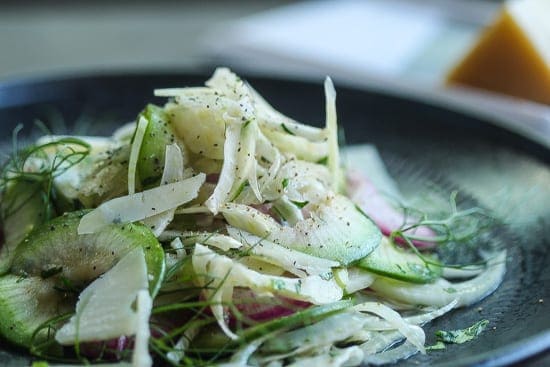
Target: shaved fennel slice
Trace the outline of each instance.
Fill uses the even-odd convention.
[[[199,287],[208,284],[208,289],[204,290],[206,296],[212,302],[211,309],[221,329],[232,339],[236,339],[237,335],[230,330],[225,321],[224,309],[222,303],[223,299],[230,302],[232,297],[234,287],[247,287],[258,293],[267,294],[279,294],[289,298],[310,302],[314,304],[324,304],[340,300],[343,294],[342,290],[330,275],[320,276],[316,275],[303,278],[290,278],[278,276],[271,276],[254,271],[228,257],[216,253],[207,247],[197,243],[191,260],[193,265]]]
[[[455,299],[454,301],[442,307],[433,310],[429,310],[413,316],[403,317],[404,321],[409,324],[421,326],[445,314],[450,311],[456,306],[457,302]],[[376,316],[367,315],[363,315],[364,320],[365,328],[370,331],[388,331],[396,329],[395,325],[387,321]]]
[[[257,129],[255,160],[256,165],[251,171],[249,175],[249,185],[245,185],[242,191],[235,199],[236,202],[244,204],[259,204],[266,200],[264,196],[268,187],[273,186],[272,182],[276,177],[280,169],[284,159],[280,152],[266,137],[261,130]],[[270,197],[274,196],[270,193]]]
[[[184,165],[182,151],[176,143],[166,146],[165,155],[165,163],[160,185],[164,185],[182,180],[184,175]],[[144,218],[144,224],[148,226],[157,237],[163,232],[173,219],[175,211],[175,209],[171,209],[148,218]]]
[[[425,341],[425,335],[423,329],[416,325],[408,324],[397,312],[386,306],[380,303],[374,302],[367,302],[354,306],[353,308],[358,311],[372,313],[384,319],[388,322],[404,336],[411,343],[423,353],[425,353],[424,343]]]
[[[481,273],[474,278],[466,281],[453,283],[443,279],[439,279],[435,282],[431,284],[412,284],[379,277],[371,286],[379,295],[402,302],[412,304],[416,304],[440,307],[448,304],[456,299],[457,301],[456,307],[466,306],[479,301],[494,291],[499,285],[504,277],[506,265],[506,251],[501,251],[490,258],[487,262],[487,268]]]
[[[251,270],[230,258],[216,253],[207,247],[197,243],[193,256],[193,265],[197,274],[201,276],[207,275],[206,268],[210,269],[210,276],[216,278],[215,282],[218,282],[222,288],[235,286],[248,287],[260,293],[276,293],[292,299],[300,300],[317,304],[324,304],[339,301],[343,294],[342,290],[333,279],[332,274],[314,275],[303,278],[292,278],[266,275]],[[214,285],[209,288],[215,288]]]
[[[294,330],[282,333],[275,338],[270,338],[262,347],[260,351],[270,353],[283,353],[291,351],[295,354],[317,350],[336,343],[345,341],[364,327],[365,319],[361,313],[352,311],[348,311],[332,315],[316,323]]]
[[[273,206],[272,207],[277,213],[281,220],[287,223],[288,225],[293,226],[299,222],[305,219],[301,208],[289,199],[286,195],[282,195],[281,197],[272,202]]]
[[[142,317],[131,308],[139,292],[143,290],[148,293],[148,283],[147,270],[143,250],[137,247],[126,255],[111,269],[92,283],[80,294],[76,309],[76,314],[56,333],[55,338],[61,345],[71,345],[79,342],[105,340],[136,334],[139,326],[138,317]]]
[[[315,163],[326,159],[328,154],[328,147],[327,142],[323,141],[319,142],[312,142],[302,137],[293,135],[288,133],[270,129],[261,130],[280,151],[288,156]]]
[[[314,275],[323,274],[331,272],[332,268],[340,266],[339,262],[309,255],[305,253],[290,249],[244,231],[238,229],[234,227],[228,226],[227,230],[230,236],[241,242],[244,246],[252,254],[258,256],[267,262],[280,267],[298,276],[304,276],[304,271],[310,275]]]
[[[212,88],[199,87],[197,88],[188,88],[176,89],[156,90],[155,94],[159,96],[174,96],[176,104],[186,109],[201,113],[203,117],[209,114],[216,115],[220,117],[226,117],[237,123],[249,120],[254,117],[253,106],[247,106],[239,101],[229,97]]]
[[[226,124],[226,135],[224,145],[224,159],[218,182],[212,194],[205,202],[206,207],[214,214],[217,214],[221,206],[228,201],[228,199],[235,181],[235,173],[237,165],[237,151],[239,148],[240,136],[242,125],[238,124]]]
[[[475,265],[466,266],[459,268],[455,268],[443,267],[442,273],[442,277],[448,279],[452,279],[471,278],[478,275],[483,272],[484,268],[483,266]]]
[[[243,247],[242,243],[232,237],[221,234],[205,232],[181,231],[167,231],[159,238],[164,239],[168,239],[177,236],[184,245],[192,245],[199,243],[213,247],[215,247],[223,251],[228,251],[232,249],[237,249]]]
[[[317,202],[323,199],[330,190],[331,184],[331,178],[330,173],[326,166],[309,162],[298,160],[291,160],[284,163],[278,171],[276,176],[263,188],[262,192],[265,199],[272,201],[280,198],[283,194],[287,196],[289,200],[297,202]]]
[[[350,346],[352,347],[340,348],[332,347],[326,352],[316,356],[310,357],[304,357],[298,358],[291,364],[286,367],[312,366],[321,367],[342,367],[359,365],[363,359],[364,354],[361,349],[355,346]]]
[[[265,237],[278,228],[278,223],[271,217],[248,205],[232,203],[226,203],[220,210],[227,222],[232,226],[245,230],[245,231],[261,237]]]
[[[186,87],[184,88],[170,88],[154,89],[154,96],[161,97],[167,97],[188,96],[186,95],[192,96],[197,94],[213,92],[209,88],[205,87]]]
[[[403,344],[391,349],[384,351],[380,353],[366,356],[362,361],[368,365],[374,365],[374,366],[391,364],[395,363],[400,360],[406,359],[418,353],[419,349],[414,345],[408,341],[405,341]]]
[[[137,125],[134,137],[131,148],[128,167],[128,191],[129,195],[134,194],[135,192],[135,183],[136,177],[137,163],[143,140],[148,124],[148,120],[141,116]]]
[[[245,367],[249,366],[248,361],[252,355],[261,345],[264,341],[270,337],[270,335],[265,335],[248,343],[246,343],[235,352],[230,359],[229,363],[223,363],[217,366],[220,367]]]
[[[344,274],[343,270],[339,272],[340,274],[341,284],[344,288],[345,294],[352,294],[356,292],[367,288],[373,283],[376,278],[377,277],[373,274],[363,270],[355,267],[347,268]]]
[[[340,162],[338,140],[338,131],[336,109],[336,93],[334,86],[330,77],[327,77],[324,82],[324,86],[326,105],[326,130],[328,141],[328,167],[332,177],[332,189],[339,192],[338,188],[342,182],[342,177],[340,167]]]
[[[205,84],[209,87],[238,102],[241,107],[246,113],[248,112],[252,113],[255,109],[252,99],[252,94],[247,84],[245,84],[243,80],[227,68],[223,67],[218,67],[215,71],[213,75]]]
[[[200,188],[205,180],[205,175],[201,173],[191,178],[173,183],[161,186],[130,195],[113,199],[102,204],[97,208],[87,214],[81,219],[78,229],[79,234],[93,233],[111,224],[132,222],[144,219],[174,208],[188,202],[196,197]]]
[[[132,367],[152,367],[153,362],[148,350],[148,344],[150,336],[149,320],[152,309],[152,299],[147,290],[140,290],[137,295],[137,318],[136,323],[137,327],[134,348],[132,358]]]
[[[236,159],[235,176],[229,197],[232,202],[242,191],[244,185],[252,186],[250,179],[255,170],[256,165],[257,163],[255,157],[256,143],[256,139],[258,135],[258,128],[255,120],[251,120],[244,124],[241,130],[238,146],[236,153]],[[257,185],[256,177],[254,177],[254,183],[256,187],[253,187],[253,192],[258,194],[257,199],[261,202],[263,201],[260,194]]]
[[[364,331],[362,335],[356,336],[354,340],[365,340],[367,341],[359,345],[359,348],[363,351],[365,355],[372,355],[380,352],[386,350],[393,345],[404,339],[402,334],[398,331],[391,330],[393,331]]]

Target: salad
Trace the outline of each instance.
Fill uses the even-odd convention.
[[[0,249],[0,335],[13,344],[28,349],[37,359],[36,366],[73,363],[125,366],[352,366],[390,363],[452,343],[469,341],[486,327],[485,319],[462,331],[441,331],[440,344],[427,346],[423,325],[455,308],[474,304],[496,290],[504,275],[506,255],[481,236],[491,216],[475,206],[462,210],[452,192],[445,210],[419,206],[400,192],[373,145],[340,149],[336,109],[336,93],[330,78],[325,79],[326,119],[323,129],[300,123],[275,110],[253,87],[226,68],[218,68],[204,86],[155,90],[155,96],[167,97],[165,106],[147,105],[134,122],[124,125],[108,137],[45,134],[31,145],[19,149],[15,135],[13,153],[3,168],[0,184],[3,243]],[[356,150],[361,159],[344,165],[344,156]]]

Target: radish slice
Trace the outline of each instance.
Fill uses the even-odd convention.
[[[392,206],[384,195],[381,194],[371,180],[365,175],[359,171],[353,170],[348,173],[347,182],[348,180],[348,194],[351,200],[361,208],[378,226],[384,235],[388,236],[393,232],[402,228],[407,225],[416,223],[414,218],[406,218],[404,214]],[[436,234],[431,228],[424,226],[420,226],[412,230],[407,232],[407,234],[425,238],[435,238]],[[411,241],[418,247],[433,247],[435,243],[431,242],[418,240]]]
[[[235,288],[233,294],[233,300],[237,309],[248,318],[254,321],[263,322],[293,314],[298,311],[311,306],[311,304],[303,301],[295,300],[280,296],[276,297],[260,295],[247,288]]]

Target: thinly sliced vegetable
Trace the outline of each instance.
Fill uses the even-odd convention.
[[[412,344],[423,353],[425,353],[424,347],[425,335],[423,331],[420,327],[406,323],[398,313],[390,308],[379,303],[367,302],[354,306],[354,309],[358,311],[372,313],[377,315],[389,322],[396,329]]]
[[[68,282],[72,290],[77,290],[110,269],[122,257],[131,250],[140,247],[144,249],[146,260],[151,294],[156,294],[163,278],[164,270],[164,257],[162,248],[150,230],[139,224],[111,225],[96,233],[82,235],[77,233],[77,228],[84,212],[77,212],[63,215],[45,223],[34,230],[17,249],[10,272],[22,276],[34,276],[46,278],[56,278],[63,282]]]
[[[365,319],[357,312],[343,312],[328,317],[315,324],[299,329],[280,334],[277,338],[273,338],[269,340],[261,347],[261,351],[265,353],[286,353],[291,352],[300,353],[310,350],[315,351],[315,349],[333,345],[334,343],[343,342],[362,329],[365,325]]]
[[[93,282],[80,294],[76,309],[76,314],[56,333],[55,338],[61,345],[73,345],[81,342],[103,340],[107,340],[125,335],[125,336],[136,335],[138,324],[138,315],[132,308],[141,290],[145,290],[147,294],[148,283],[147,270],[144,253],[142,249],[138,247],[127,254],[112,268]]]
[[[336,192],[340,191],[340,186],[343,186],[340,164],[340,159],[338,141],[338,132],[336,110],[336,92],[331,79],[328,76],[325,80],[324,84],[326,111],[326,124],[328,151],[328,165],[332,178],[332,190]]]
[[[173,209],[188,202],[198,196],[198,191],[204,182],[206,176],[201,173],[191,178],[173,183],[161,186],[123,197],[116,198],[104,203],[83,217],[78,228],[79,234],[94,233],[111,224],[124,223],[129,223],[148,218],[168,210]]]
[[[368,177],[356,171],[353,171],[348,174],[348,194],[351,200],[359,206],[380,228],[383,234],[389,236],[395,231],[405,228],[409,225],[417,223],[418,219],[407,217],[404,211],[400,211],[390,204],[388,198],[384,197],[372,183]],[[428,227],[424,226],[418,226],[404,233],[411,235],[425,239],[426,240],[413,240],[414,243],[422,247],[431,247],[435,244],[427,241],[431,238],[435,239],[436,235],[434,231]]]
[[[330,275],[320,276],[316,275],[305,278],[291,278],[271,276],[253,271],[225,256],[219,255],[204,246],[197,244],[192,258],[194,271],[197,275],[197,283],[202,286],[209,284],[213,290],[204,290],[208,299],[213,300],[212,311],[224,333],[233,339],[237,339],[237,335],[230,330],[225,322],[223,303],[231,301],[234,286],[247,287],[261,293],[270,292],[279,294],[290,298],[307,301],[316,304],[328,303],[340,300],[342,296],[342,290],[335,282]]]
[[[398,247],[392,243],[387,237],[384,236],[379,246],[370,254],[358,262],[356,266],[380,275],[408,282],[417,283],[426,283],[435,281],[441,274],[441,266],[438,266],[436,260],[429,258],[424,258],[419,254],[408,252],[404,249]]]
[[[233,227],[228,227],[228,233],[234,238],[242,243],[248,252],[270,263],[277,265],[294,274],[302,277],[306,274],[312,275],[325,274],[331,272],[333,268],[340,266],[339,262],[309,255],[274,243],[270,241]]]
[[[344,266],[357,261],[372,252],[380,243],[381,235],[377,227],[365,216],[346,198],[340,195],[330,195],[318,204],[309,206],[310,216],[306,219],[297,223],[292,227],[279,225],[274,219],[248,206],[232,204],[225,207],[222,213],[226,219],[231,225],[273,242],[292,249],[323,258],[338,261]]]
[[[28,233],[47,219],[47,203],[43,202],[49,198],[44,197],[43,183],[39,181],[16,180],[10,184],[2,195],[2,199],[0,203],[0,213],[2,221],[3,243],[0,247],[0,274],[6,273],[11,265],[17,247]]]
[[[128,194],[131,195],[135,193],[136,185],[136,178],[137,166],[143,140],[149,124],[149,122],[144,116],[140,116],[138,122],[131,146],[131,150],[129,158],[128,171]]]
[[[476,302],[482,299],[495,290],[501,282],[505,272],[506,266],[506,250],[496,254],[492,254],[488,260],[486,270],[471,280],[456,283],[452,283],[443,279],[439,279],[432,284],[416,285],[399,281],[381,278],[377,279],[371,286],[378,294],[396,300],[413,304],[417,304],[440,307],[450,303],[455,299],[458,301],[456,307],[466,306]]]
[[[291,364],[287,367],[313,366],[322,367],[342,367],[359,365],[363,359],[363,353],[361,349],[355,346],[342,348],[331,347],[327,352],[311,357],[306,357],[298,358]]]
[[[3,337],[12,343],[20,346],[29,347],[35,342],[42,342],[48,339],[47,330],[42,330],[32,337],[36,329],[45,322],[61,315],[67,314],[73,311],[73,303],[62,298],[54,289],[56,283],[54,279],[43,279],[39,277],[22,277],[18,275],[6,274],[0,278],[0,312],[2,316],[0,320],[0,332]]]
[[[184,174],[184,163],[181,149],[179,148],[177,144],[171,144],[166,146],[164,162],[165,165],[161,179],[161,185],[177,182],[183,180]],[[148,218],[144,219],[144,224],[150,228],[157,237],[163,232],[173,219],[175,213],[175,209],[171,209]]]
[[[286,132],[281,132],[276,130],[264,129],[263,132],[268,139],[284,154],[295,157],[298,159],[315,163],[327,157],[328,153],[328,147],[326,142],[311,142],[305,138],[293,135]]]
[[[148,121],[143,137],[137,160],[137,173],[143,187],[147,188],[153,186],[159,182],[165,168],[165,155],[166,147],[173,144],[182,144],[176,136],[170,119],[168,114],[164,108],[149,104],[145,108],[140,115],[140,122],[142,117]],[[180,154],[183,161],[183,154],[180,149]],[[140,128],[138,123],[138,132]]]
[[[229,199],[234,183],[237,166],[237,152],[239,148],[239,142],[242,126],[241,124],[228,124],[225,129],[226,132],[225,137],[224,148],[225,156],[220,176],[215,189],[213,193],[205,203],[212,213],[217,214],[221,206]]]
[[[145,290],[140,290],[137,295],[136,306],[136,312],[137,316],[136,325],[136,333],[134,349],[132,357],[132,363],[133,367],[150,367],[154,364],[148,350],[149,339],[151,335],[150,331],[149,320],[151,314],[153,302],[149,293]]]

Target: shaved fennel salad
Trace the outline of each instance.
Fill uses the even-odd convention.
[[[362,158],[343,165],[346,149],[339,149],[335,90],[329,77],[324,81],[326,120],[324,128],[299,123],[274,109],[253,87],[226,68],[218,68],[204,86],[154,90],[155,96],[166,97],[165,106],[147,105],[135,120],[108,137],[45,135],[28,147],[18,148],[14,138],[14,152],[3,168],[0,185],[3,243],[0,252],[0,335],[11,343],[28,349],[37,359],[36,365],[93,364],[145,367],[155,365],[180,366],[352,366],[391,363],[427,350],[423,325],[454,309],[478,302],[496,289],[504,277],[506,251],[476,248],[483,210],[477,208],[459,209],[454,192],[448,199],[448,212],[414,209],[399,190],[373,146],[354,147]],[[448,259],[444,252],[450,248],[469,248],[475,257]]]

